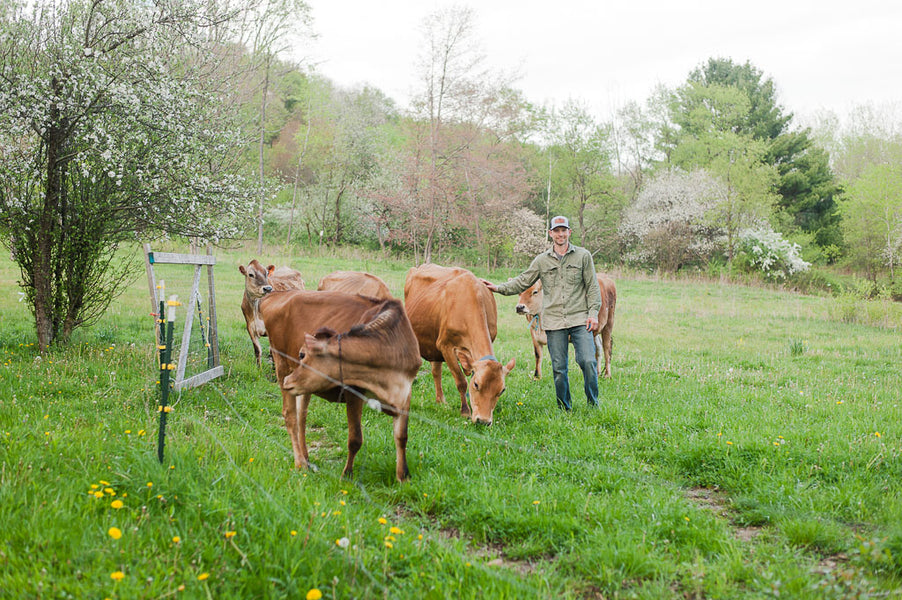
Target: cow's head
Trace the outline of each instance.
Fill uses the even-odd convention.
[[[532,286],[524,291],[519,295],[518,302],[516,306],[516,310],[517,314],[522,314],[528,317],[533,317],[541,313],[543,300],[543,294],[541,281],[538,281]]]
[[[255,259],[250,261],[247,267],[239,265],[238,269],[245,277],[245,292],[249,298],[256,300],[273,291],[273,289],[269,282],[269,276],[275,269],[275,265],[270,265],[264,269],[258,261]]]
[[[281,388],[298,396],[304,393],[314,393],[334,387],[334,384],[322,376],[324,374],[329,377],[338,377],[338,373],[332,374],[331,362],[337,365],[337,361],[330,360],[329,344],[339,336],[338,332],[328,328],[321,328],[313,335],[305,334],[305,345],[301,348],[298,358],[298,362],[292,370],[281,382]]]
[[[505,376],[515,367],[515,359],[511,359],[506,365],[502,365],[494,356],[484,357],[472,363],[468,352],[458,351],[458,359],[465,373],[472,374],[468,386],[468,393],[471,407],[470,418],[474,423],[491,425],[493,418],[493,412],[501,395],[505,390]]]

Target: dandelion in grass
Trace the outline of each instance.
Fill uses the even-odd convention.
[[[307,592],[306,596],[306,600],[320,600],[324,597],[322,593],[318,588],[313,588]]]
[[[119,540],[122,536],[122,533],[120,529],[116,527],[110,527],[107,534],[115,540]]]
[[[104,495],[102,491],[97,491],[93,493],[93,494],[95,498],[99,499],[104,497]]]
[[[391,549],[393,548],[393,545],[391,541],[386,540],[385,542],[384,540],[384,544],[386,548]]]
[[[295,530],[291,530],[290,533],[291,536],[295,536],[297,535],[297,531]]]
[[[349,492],[347,490],[343,489],[342,488],[341,493],[344,495],[348,495]]]
[[[383,517],[379,517],[378,519],[378,523],[383,525],[387,524],[387,519],[386,519]]]
[[[250,457],[248,462],[251,463],[255,462],[254,461],[254,457]]]
[[[125,576],[125,574],[121,571],[114,571],[110,576],[113,580],[117,581],[117,582],[122,580]]]
[[[341,501],[339,502],[341,506],[345,506],[346,504],[347,503],[343,500],[339,500]]]
[[[878,430],[876,433],[875,431],[875,436],[879,438],[880,436],[881,438],[881,434]]]
[[[335,542],[337,546],[343,549],[345,549],[349,547],[350,542],[348,538],[347,537],[338,538]]]
[[[726,444],[732,446],[733,444],[733,442],[729,441],[727,441]]]
[[[396,538],[394,536],[390,535],[386,536],[385,536],[384,540],[388,542],[392,542],[396,541]]]
[[[104,491],[105,493],[111,495],[111,496],[115,496],[116,494],[115,490],[109,487],[108,487],[104,489]]]
[[[209,573],[205,572],[198,575],[197,578],[200,581],[204,581],[209,578]]]
[[[235,536],[237,532],[235,531],[226,531],[225,534],[224,533],[226,539],[229,539]]]
[[[116,500],[111,503],[111,507],[115,509],[119,509],[123,508],[124,504],[121,500]]]
[[[153,487],[153,483],[151,482],[147,482],[146,486],[147,488],[151,488]]]
[[[533,500],[533,505],[539,505],[540,503],[540,501],[539,500],[535,500],[534,502]]]
[[[181,540],[180,536],[175,536],[172,538],[172,542],[176,544],[178,544],[182,541]]]
[[[404,533],[401,529],[393,525],[390,529],[390,533],[394,534],[395,535],[400,535]]]
[[[338,516],[342,514],[343,513],[339,510],[334,510],[332,514],[334,516]]]
[[[140,436],[144,436],[146,433],[146,431],[142,429],[138,431],[138,435]]]

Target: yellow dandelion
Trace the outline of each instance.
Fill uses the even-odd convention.
[[[379,524],[383,524],[381,525],[387,524],[387,520],[383,517],[379,517],[378,520]]]
[[[332,514],[334,516],[338,516],[342,514],[343,513],[339,510],[334,510]]]
[[[390,535],[386,536],[385,536],[384,540],[388,542],[392,542],[396,541],[396,538],[394,536]]]
[[[121,538],[122,534],[121,530],[116,527],[113,527],[109,528],[108,533],[113,539],[117,540]]]
[[[173,543],[178,544],[179,544],[181,540],[180,536],[174,536],[172,539]]]
[[[90,486],[92,490],[97,490],[95,489],[99,488],[99,485],[95,484],[91,484],[91,486]]]
[[[290,533],[291,536],[295,536],[297,535],[297,531],[295,530],[291,530]]]
[[[146,487],[151,488],[153,487],[153,483],[151,482],[147,482]]]
[[[183,584],[182,584],[178,586],[177,590],[181,592],[182,590],[183,592],[186,588],[187,587]]]
[[[347,495],[349,492],[346,490],[342,489],[341,491],[343,495]]]
[[[401,529],[393,525],[390,529],[391,534],[400,535],[404,533]]]
[[[110,576],[113,580],[118,581],[122,580],[125,576],[125,574],[121,571],[116,571],[110,574]]]
[[[341,506],[345,506],[346,504],[347,503],[343,500],[340,500],[340,504]]]
[[[422,540],[423,539],[423,535],[421,534],[420,533],[417,537],[418,540]]]
[[[322,592],[318,588],[310,589],[306,595],[306,600],[321,600],[323,596]]]
[[[250,457],[248,462],[250,463],[254,462],[254,457]]]
[[[111,495],[116,495],[116,491],[109,487],[108,487],[104,489],[104,491],[105,493]]]
[[[533,505],[537,505],[541,503],[540,502],[539,500],[535,500],[534,502],[533,500]]]
[[[103,498],[104,495],[102,491],[95,491],[97,492],[93,492],[93,494],[95,497],[96,498]]]
[[[198,575],[197,578],[199,581],[203,581],[209,578],[209,573],[205,572]]]
[[[146,432],[144,432],[146,431],[142,429],[138,431],[138,435],[140,436],[144,436]]]
[[[224,533],[226,539],[229,539],[235,536],[236,535],[236,531],[228,531]]]
[[[389,549],[393,548],[393,545],[391,541],[385,541],[384,543],[385,547]]]
[[[879,438],[880,436],[881,438],[881,434],[878,430],[876,433],[875,431],[875,436]]]
[[[124,505],[124,503],[120,500],[116,500],[111,503],[111,507],[115,509],[121,509]]]
[[[125,434],[131,434],[131,430],[130,429],[126,429],[128,430],[125,430]]]
[[[109,482],[104,480],[100,480],[99,483],[104,486],[109,486],[112,484]]]
[[[726,444],[728,445],[732,445],[734,444],[730,441],[727,441]]]

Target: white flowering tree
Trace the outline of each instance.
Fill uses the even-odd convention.
[[[226,43],[230,35],[229,24],[239,12],[199,0],[79,0],[45,1],[5,0],[0,3],[0,235],[20,267],[22,285],[34,315],[39,346],[43,350],[56,341],[65,343],[74,329],[98,319],[125,282],[126,267],[118,266],[114,256],[118,243],[137,237],[170,234],[216,239],[238,234],[237,216],[253,216],[253,192],[237,172],[237,152],[242,142],[226,115],[232,113],[227,88],[236,49]]]
[[[751,270],[756,270],[763,274],[765,278],[774,281],[783,281],[797,273],[807,271],[811,264],[801,259],[801,246],[783,238],[781,234],[765,224],[739,231],[738,255],[740,259],[740,267],[744,266]]]
[[[703,170],[689,172],[673,169],[656,174],[653,178],[646,180],[635,202],[625,213],[620,229],[620,235],[630,249],[628,256],[634,261],[654,265],[666,271],[675,271],[685,263],[709,257],[722,243],[723,231],[710,225],[708,216],[725,192],[723,184]]]

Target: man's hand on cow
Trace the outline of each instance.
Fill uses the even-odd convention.
[[[480,279],[480,280],[487,288],[493,292],[497,292],[497,286],[494,284],[485,279]]]
[[[597,318],[589,317],[587,319],[586,326],[587,330],[594,333],[599,330],[599,323]]]

